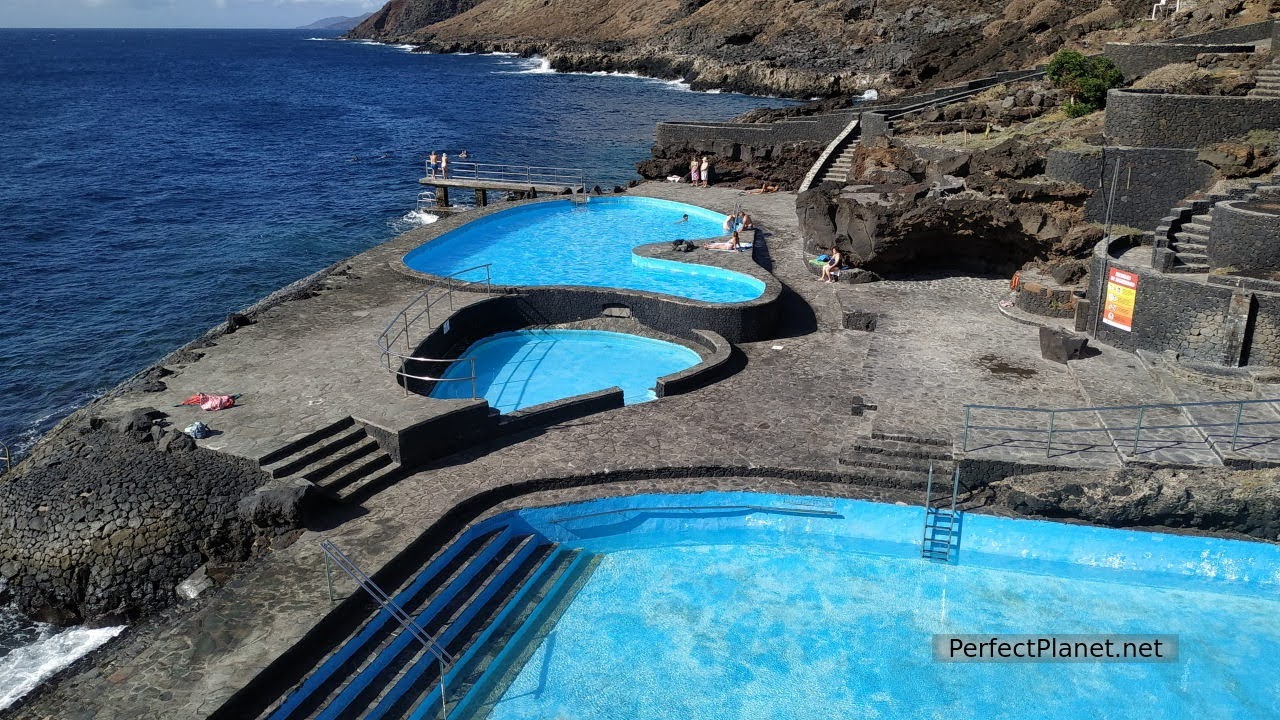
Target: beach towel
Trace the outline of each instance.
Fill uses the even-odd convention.
[[[234,406],[238,395],[211,395],[203,393],[198,393],[182,401],[179,406],[199,405],[203,410],[212,411],[226,409]]]

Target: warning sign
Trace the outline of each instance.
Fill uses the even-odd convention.
[[[1138,279],[1137,275],[1114,268],[1110,268],[1108,273],[1102,319],[1104,323],[1125,331],[1132,331],[1132,325]]]

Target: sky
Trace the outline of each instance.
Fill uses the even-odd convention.
[[[95,27],[124,28],[290,28],[308,24],[322,18],[333,16],[355,16],[381,8],[384,0],[0,0],[0,27],[78,28]]]

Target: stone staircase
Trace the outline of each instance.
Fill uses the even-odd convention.
[[[839,464],[867,469],[887,487],[911,488],[922,485],[932,467],[935,478],[943,477],[948,478],[954,469],[951,439],[927,438],[873,430],[868,438],[855,440],[843,449],[838,457]]]
[[[273,479],[293,477],[301,477],[336,494],[340,498],[347,499],[362,488],[378,481],[391,479],[401,468],[367,432],[366,428],[349,416],[297,440],[262,458],[259,464]]]
[[[1253,97],[1280,98],[1280,54],[1275,58],[1270,65],[1257,71],[1255,88],[1249,91],[1248,96]],[[1278,49],[1273,48],[1273,53]]]
[[[1173,208],[1170,215],[1163,218],[1155,231],[1152,264],[1154,268],[1163,272],[1192,274],[1197,273],[1208,273],[1211,269],[1207,254],[1207,247],[1212,227],[1212,208],[1220,202],[1278,198],[1280,194],[1280,175],[1249,182],[1247,187],[1235,189],[1228,193],[1215,193],[1201,199],[1183,201],[1183,205]]]
[[[856,153],[858,145],[856,142],[850,142],[841,148],[829,165],[824,166],[817,175],[814,184],[831,181],[843,184],[847,183],[849,173],[852,167],[853,158]]]
[[[316,666],[298,686],[265,716],[273,720],[441,717],[442,691],[451,717],[467,717],[505,691],[513,669],[518,670],[598,564],[599,556],[562,547],[540,536],[506,526],[457,542],[447,548],[394,595],[394,600],[452,660],[441,681],[441,664],[415,635],[405,631],[385,610],[377,613],[326,657],[318,659]]]

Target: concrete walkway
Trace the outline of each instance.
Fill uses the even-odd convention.
[[[635,189],[638,194],[684,201],[727,212],[740,203],[764,229],[766,246],[756,257],[794,292],[784,295],[786,317],[778,339],[741,346],[747,364],[740,372],[700,391],[596,415],[474,448],[361,497],[356,513],[322,532],[312,531],[255,561],[226,587],[126,634],[81,670],[18,714],[30,718],[186,718],[207,716],[298,640],[330,610],[317,541],[328,536],[368,571],[385,564],[460,501],[506,485],[634,470],[634,489],[766,486],[776,491],[849,493],[848,485],[813,485],[789,478],[824,478],[856,484],[858,471],[838,462],[846,445],[877,430],[921,437],[957,439],[965,404],[1080,406],[1088,402],[1068,368],[1040,360],[1036,330],[1000,316],[995,306],[1007,285],[1004,279],[949,276],[861,285],[825,285],[814,281],[797,234],[793,194],[743,195],[734,190],[653,183]],[[393,269],[400,256],[421,240],[412,232],[351,260],[349,272],[316,297],[281,305],[211,348],[171,379],[166,393],[129,395],[110,401],[112,411],[147,404],[164,407],[195,391],[245,392],[244,407],[217,416],[187,409],[173,411],[175,424],[198,416],[224,432],[206,445],[251,457],[362,407],[393,415],[419,412],[426,399],[404,397],[378,363],[372,342],[390,317],[420,291],[422,283]],[[844,307],[875,313],[880,323],[873,333],[841,328]],[[1088,362],[1119,362],[1120,354],[1106,353]]]

